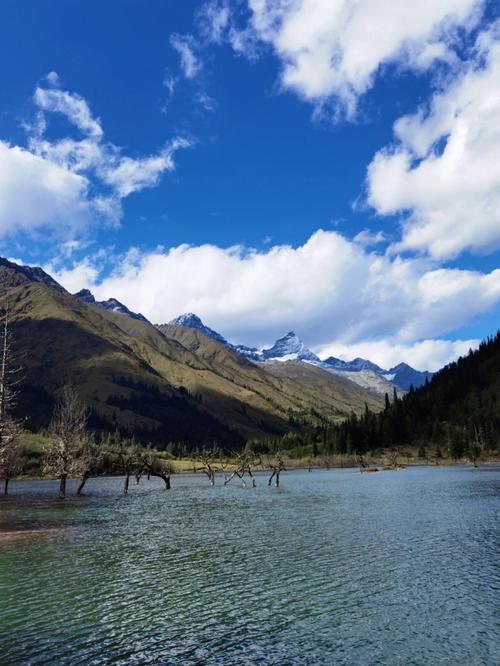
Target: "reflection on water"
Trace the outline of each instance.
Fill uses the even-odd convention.
[[[201,475],[174,476],[172,492],[165,492],[157,479],[132,487],[129,497],[120,496],[121,479],[98,479],[87,483],[87,497],[53,501],[57,484],[50,482],[12,482],[12,499],[0,500],[0,531],[27,530],[22,539],[5,539],[0,548],[0,664],[29,664],[225,664],[333,665],[342,664],[461,665],[498,664],[498,636],[495,632],[499,575],[497,567],[499,470],[458,468],[422,469],[364,475],[351,470],[286,473],[279,492],[260,479],[257,488],[209,486]]]

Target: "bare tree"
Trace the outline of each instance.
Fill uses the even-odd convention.
[[[207,477],[211,486],[215,486],[215,476],[214,459],[215,455],[214,451],[210,451],[205,449],[201,451],[198,457],[198,461],[200,462],[202,466],[199,470],[203,472]]]
[[[280,474],[282,471],[286,471],[282,457],[279,454],[276,458],[268,460],[268,466],[272,473],[268,481],[268,486],[272,486],[273,477],[275,480],[275,484],[278,488],[280,484]]]
[[[66,494],[66,481],[69,476],[79,476],[83,473],[85,465],[85,458],[84,454],[88,440],[88,435],[86,427],[87,413],[86,407],[81,401],[75,389],[68,384],[63,389],[60,399],[56,406],[50,426],[50,436],[44,452],[44,472],[59,479],[59,496],[62,500]]]
[[[248,475],[252,481],[253,488],[256,486],[256,482],[252,472],[252,468],[255,464],[254,456],[248,453],[239,453],[237,452],[232,455],[236,460],[236,466],[232,473],[227,477],[225,478],[224,485],[228,485],[236,475],[241,481],[243,486],[246,486],[245,475]]]
[[[15,366],[12,345],[12,340],[9,309],[7,305],[1,317],[0,348],[0,476],[4,481],[4,494],[8,494],[8,486],[10,479],[20,473],[22,465],[22,449],[20,439],[22,429],[21,422],[15,419],[12,415],[17,403],[17,392],[16,387],[20,380],[19,376],[20,368]]]
[[[110,453],[118,470],[124,475],[123,494],[128,495],[130,476],[134,475],[141,466],[141,455],[140,448],[131,440],[124,440],[113,445]]]
[[[361,473],[378,472],[378,467],[368,464],[365,458],[361,453],[355,452],[355,459]]]
[[[23,459],[21,442],[19,437],[20,431],[19,424],[12,420],[3,420],[2,429],[0,451],[0,476],[4,481],[4,494],[8,495],[8,489],[9,481],[17,476],[22,470],[22,465]]]
[[[391,449],[388,454],[390,463],[389,466],[385,466],[391,469],[399,469],[399,465],[398,460],[400,456],[400,451],[398,447],[394,447],[396,448]]]
[[[76,492],[77,495],[81,495],[87,480],[93,477],[97,477],[104,473],[109,466],[108,462],[101,446],[97,444],[93,435],[89,433],[83,440],[81,452],[79,460],[80,464],[80,482]]]
[[[170,478],[176,471],[175,466],[169,461],[161,458],[150,450],[148,450],[142,455],[140,459],[142,467],[148,473],[148,478],[152,476],[160,478],[165,482],[165,490],[171,490],[171,482]]]

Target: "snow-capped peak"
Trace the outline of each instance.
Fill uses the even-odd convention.
[[[286,335],[278,339],[272,347],[268,349],[263,349],[262,354],[263,358],[267,360],[302,360],[316,362],[321,361],[315,354],[308,349],[294,331],[289,331]]]
[[[169,322],[169,325],[179,327],[185,327],[197,329],[209,337],[225,345],[228,345],[226,339],[219,333],[205,325],[201,319],[195,313],[186,313],[177,317]]]

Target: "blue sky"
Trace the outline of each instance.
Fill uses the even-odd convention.
[[[159,323],[191,309],[234,341],[260,345],[293,327],[318,352],[343,356],[364,355],[387,365],[402,359],[435,369],[498,328],[500,308],[500,175],[493,156],[500,148],[499,134],[491,130],[491,120],[500,116],[500,101],[493,84],[500,81],[499,34],[496,3],[467,0],[437,0],[415,9],[414,2],[381,3],[360,2],[355,10],[349,0],[298,0],[294,3],[266,0],[193,2],[121,0],[98,2],[4,0],[0,9],[0,148],[0,250],[3,255],[46,267],[70,290],[88,286],[100,297],[115,296]]]

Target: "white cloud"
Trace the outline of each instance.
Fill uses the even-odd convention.
[[[94,118],[87,102],[79,95],[53,88],[46,89],[38,86],[33,99],[37,108],[36,123],[24,125],[28,132],[28,147],[14,146],[0,140],[0,236],[17,232],[32,232],[45,229],[68,235],[81,234],[90,226],[98,222],[117,224],[122,216],[122,199],[147,187],[155,187],[163,173],[175,169],[174,156],[177,151],[190,145],[189,141],[180,137],[175,138],[153,155],[135,158],[124,155],[119,147],[103,140],[103,132],[100,122]],[[65,137],[58,140],[50,140],[45,137],[48,115],[55,112],[62,113],[85,136],[81,140]],[[51,86],[58,85],[59,80],[55,71],[46,76]]]
[[[194,246],[182,245],[167,251],[160,249],[144,254],[136,250],[117,262],[111,274],[101,281],[93,279],[77,286],[91,288],[99,299],[117,298],[157,323],[165,322],[183,312],[193,311],[233,341],[256,345],[268,343],[292,328],[311,346],[323,351],[333,344],[354,349],[355,345],[385,341],[396,348],[409,350],[418,361],[418,349],[432,364],[436,347],[414,347],[415,341],[442,336],[468,323],[477,315],[489,312],[500,305],[500,269],[485,275],[478,272],[446,269],[435,270],[425,261],[386,257],[372,252],[334,232],[317,231],[302,247],[276,246],[260,251],[239,247],[223,249],[212,245]],[[54,276],[63,282],[69,278],[67,274]],[[445,348],[440,348],[440,358],[444,358]]]
[[[408,344],[404,344],[388,339],[382,341],[366,342],[350,345],[333,343],[317,351],[322,359],[331,356],[345,360],[351,360],[358,357],[368,359],[385,369],[389,369],[402,362],[407,363],[416,369],[436,371],[459,357],[467,354],[470,349],[476,349],[481,341],[476,339],[462,340],[430,339]]]
[[[465,250],[482,253],[490,252],[500,247],[500,39],[500,22],[479,35],[474,57],[459,78],[434,95],[429,106],[412,115],[400,118],[394,126],[397,144],[377,153],[368,170],[368,202],[382,215],[408,212],[409,216],[403,226],[403,239],[392,249],[401,250],[424,251],[438,259],[453,258]]]
[[[206,93],[201,91],[195,95],[195,101],[201,106],[202,106],[205,111],[212,112],[217,108],[217,104],[215,100]]]
[[[204,40],[207,42],[219,44],[223,41],[224,34],[230,23],[230,9],[227,1],[222,2],[215,0],[211,0],[202,5],[197,14],[197,20],[198,28]]]
[[[477,23],[484,1],[478,0],[376,0],[248,0],[248,6],[252,13],[250,22],[241,32],[233,28],[231,40],[236,50],[245,52],[248,44],[250,56],[255,56],[255,40],[270,44],[281,62],[282,68],[280,80],[284,88],[293,90],[303,98],[320,105],[334,101],[348,117],[353,117],[356,111],[358,98],[371,87],[378,70],[385,64],[397,62],[401,66],[419,69],[428,68],[436,59],[449,62],[455,59],[451,45],[457,27],[469,29]]]
[[[373,232],[368,229],[364,229],[355,236],[354,235],[353,241],[365,247],[372,246],[384,242],[386,239],[382,231]]]
[[[190,146],[191,142],[182,138],[176,138],[157,154],[146,158],[135,159],[127,157],[123,157],[100,166],[100,174],[103,181],[113,186],[119,197],[125,197],[132,193],[157,184],[164,171],[171,171],[175,168],[174,157],[176,151]]]
[[[103,135],[103,131],[98,119],[94,119],[87,103],[82,97],[77,94],[51,88],[48,89],[37,87],[34,96],[35,103],[44,111],[52,113],[58,112],[66,116],[70,122],[80,129],[82,132],[95,139],[100,139]],[[54,82],[54,75],[57,76],[55,72],[52,72],[48,75],[50,84]]]
[[[197,49],[197,45],[195,39],[190,35],[181,35],[176,33],[170,36],[170,44],[178,53],[180,57],[181,66],[184,76],[188,79],[193,79],[198,75],[202,68],[201,61],[195,52]]]
[[[88,197],[89,181],[82,175],[74,173],[23,148],[0,141],[0,235],[47,226],[74,231],[86,225],[95,216],[95,211]]]

